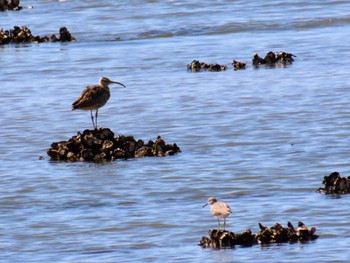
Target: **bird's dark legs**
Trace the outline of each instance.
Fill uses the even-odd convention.
[[[95,114],[95,118],[96,126],[95,126],[97,129],[97,121],[98,113],[98,109],[97,109]]]
[[[224,218],[224,229],[225,231],[226,223],[226,218]]]
[[[92,110],[90,110],[91,117],[94,128],[95,128],[94,118],[92,112]]]
[[[217,218],[219,228],[220,230],[220,220],[221,219]]]

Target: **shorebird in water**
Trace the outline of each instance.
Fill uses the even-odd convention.
[[[226,217],[227,217],[232,213],[231,209],[226,203],[219,201],[217,201],[217,199],[213,197],[210,197],[205,205],[202,206],[204,207],[208,205],[208,203],[211,207],[210,210],[212,215],[216,217],[218,221],[218,225],[220,228],[220,218],[223,218],[224,220],[224,229],[225,231],[226,223]]]
[[[113,81],[105,77],[100,77],[98,85],[92,85],[86,86],[84,90],[83,90],[78,98],[73,102],[72,106],[72,110],[78,109],[85,110],[90,110],[91,117],[94,128],[97,128],[97,124],[98,110],[106,104],[110,97],[110,90],[108,85],[113,83],[121,85],[122,87],[126,87],[125,85],[119,82]],[[94,118],[92,112],[95,109],[95,123]]]

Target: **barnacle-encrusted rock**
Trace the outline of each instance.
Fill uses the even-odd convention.
[[[246,63],[236,60],[233,60],[232,64],[234,68],[234,70],[245,69],[246,67]]]
[[[234,247],[237,243],[236,235],[232,232],[230,232],[225,230],[217,229],[212,229],[208,231],[209,237],[203,236],[199,244],[203,247],[221,248],[222,247]]]
[[[20,4],[20,1],[18,0],[0,0],[0,11],[12,10],[16,11],[22,9],[23,7],[18,5]]]
[[[51,35],[50,40],[50,41],[55,42],[59,41],[62,42],[70,42],[75,40],[74,36],[73,38],[72,36],[66,27],[61,27],[59,31],[59,39],[55,34]]]
[[[321,192],[327,194],[343,194],[350,193],[350,176],[346,177],[341,177],[339,172],[332,172],[329,176],[324,176],[324,180],[321,182],[323,183],[325,187],[317,189],[317,192]]]
[[[24,26],[20,27],[18,26],[14,26],[13,29],[7,30],[0,29],[0,44],[18,43],[41,42],[50,42],[48,41],[54,42],[59,41],[61,42],[74,41],[75,39],[69,32],[66,27],[61,27],[59,31],[59,37],[55,36],[57,35],[52,35],[51,37],[45,36],[36,36],[32,35],[31,31],[28,27]]]
[[[290,64],[294,61],[293,57],[297,57],[291,53],[286,52],[282,51],[278,52],[269,51],[265,56],[266,57],[262,58],[257,54],[254,54],[252,60],[252,64],[257,67],[261,65],[265,65],[272,66],[279,64],[283,65]]]
[[[107,128],[97,128],[93,130],[84,130],[82,133],[80,132],[73,136],[67,141],[53,142],[47,152],[47,153],[51,158],[51,160],[76,161],[95,161],[93,162],[108,161],[124,158],[138,158],[148,156],[158,156],[158,157],[170,155],[180,152],[180,148],[175,144],[167,144],[159,135],[154,142],[151,139],[146,145],[143,140],[135,140],[133,136],[119,135],[115,138],[113,132]]]
[[[260,57],[257,53],[253,55],[252,63],[255,67],[259,67],[260,65],[264,65],[272,67],[277,65],[284,66],[288,64],[292,64],[296,56],[291,53],[286,52],[282,51],[277,52],[269,51],[264,58]],[[194,60],[186,66],[189,71],[196,72],[207,70],[212,71],[222,71],[228,68],[226,65],[215,64],[217,63],[209,64],[198,60]],[[232,63],[234,70],[245,69],[246,67],[246,63],[237,60],[233,60]]]
[[[227,69],[227,66],[225,65],[215,64],[217,63],[210,64],[203,62],[201,62],[197,60],[193,60],[190,64],[187,65],[187,69],[193,72],[196,72],[204,70],[215,71],[222,71]]]
[[[287,227],[283,227],[281,224],[277,223],[269,228],[259,223],[260,232],[256,234],[252,234],[252,232],[248,229],[244,230],[242,233],[238,234],[221,229],[213,229],[208,231],[210,237],[203,236],[199,243],[202,247],[223,248],[233,247],[236,245],[247,246],[251,246],[255,244],[263,244],[278,243],[295,242],[299,241],[301,242],[313,240],[319,237],[315,235],[316,227],[308,229],[303,222],[298,222],[298,227],[296,230],[290,222],[288,222]]]

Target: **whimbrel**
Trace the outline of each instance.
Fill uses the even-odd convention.
[[[78,109],[85,110],[90,110],[91,116],[92,121],[94,128],[97,128],[98,109],[105,105],[108,100],[109,100],[110,96],[110,90],[108,85],[112,83],[118,84],[124,87],[126,87],[125,85],[119,82],[113,81],[105,77],[100,77],[98,85],[92,85],[86,86],[84,90],[81,92],[80,96],[76,99],[72,105],[72,110]],[[93,118],[92,110],[96,110],[95,115],[95,123]]]
[[[224,220],[224,229],[225,231],[226,221],[226,217],[227,217],[232,213],[231,209],[226,203],[219,201],[213,197],[210,197],[205,205],[202,206],[204,207],[208,205],[208,204],[211,205],[210,211],[213,216],[217,217],[218,222],[218,226],[220,226],[220,218],[223,218]]]

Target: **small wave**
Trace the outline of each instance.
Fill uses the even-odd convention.
[[[308,21],[305,21],[297,23],[294,25],[292,25],[296,28],[306,28],[304,29],[310,28],[327,27],[334,26],[345,25],[350,23],[350,17],[346,17],[342,18],[325,18]]]
[[[303,29],[336,26],[350,23],[350,18],[346,17],[347,18],[323,18],[311,20],[293,22],[295,21],[287,21],[279,23],[274,21],[270,22],[262,21],[256,21],[244,23],[244,22],[237,23],[233,22],[215,25],[191,26],[174,29],[164,30],[150,30],[142,32],[136,32],[119,35],[118,40],[134,40],[158,38],[164,38],[180,36],[212,35],[239,33],[246,32],[275,31],[298,29],[302,28]]]
[[[165,31],[156,30],[153,30],[149,31],[143,32],[138,35],[138,37],[142,39],[155,38],[165,38],[174,36],[174,33]]]

